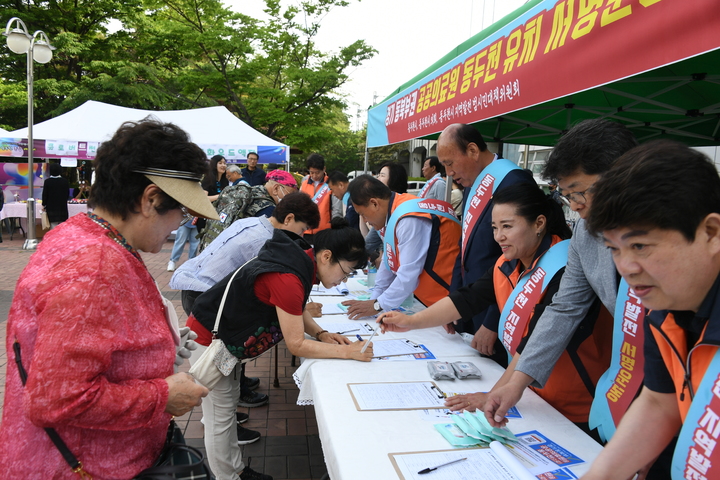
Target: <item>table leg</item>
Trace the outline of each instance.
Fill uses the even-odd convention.
[[[280,387],[278,375],[279,367],[278,368],[279,358],[279,348],[275,348],[275,375],[273,383],[274,388],[278,388]]]

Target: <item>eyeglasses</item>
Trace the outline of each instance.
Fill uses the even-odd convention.
[[[281,199],[287,196],[287,189],[291,189],[291,193],[297,191],[297,188],[290,187],[286,185],[282,184],[278,182],[278,185],[282,188],[283,196],[281,197],[277,196]]]
[[[572,192],[566,195],[561,194],[559,195],[560,199],[566,203],[566,205],[570,206],[570,202],[573,202],[579,205],[585,205],[587,202],[586,194],[589,192],[592,186],[581,192]]]
[[[181,221],[179,226],[182,226],[193,220],[194,216],[190,214],[184,206],[180,208],[183,215],[183,219]]]
[[[355,274],[355,270],[351,270],[350,272],[346,272],[343,268],[339,261],[338,260],[338,264],[341,270],[345,275],[342,279],[341,282],[345,282],[349,277]]]

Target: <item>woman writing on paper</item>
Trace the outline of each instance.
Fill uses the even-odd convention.
[[[570,231],[564,220],[561,207],[536,186],[529,184],[519,184],[498,191],[493,198],[492,223],[495,241],[500,245],[503,253],[494,266],[480,280],[459,290],[425,310],[410,316],[393,311],[381,316],[384,331],[401,331],[447,324],[461,318],[468,318],[496,303],[502,312],[499,324],[499,336],[512,359],[508,368],[494,388],[501,386],[509,379],[520,354],[545,306],[549,304],[558,288],[567,258],[567,242],[561,242],[570,236]],[[535,391],[569,419],[588,431],[587,422],[596,382],[609,363],[609,338],[598,338],[595,334],[597,324],[610,319],[609,314],[600,315],[601,307],[598,301],[575,334],[544,388]],[[469,410],[482,409],[486,396],[485,392],[450,397],[445,404],[452,410]]]
[[[322,330],[305,308],[313,284],[321,283],[328,288],[338,285],[366,262],[365,243],[359,231],[350,227],[344,218],[334,218],[330,229],[319,231],[314,237],[314,247],[310,247],[301,237],[289,230],[276,229],[255,257],[243,266],[234,277],[232,273],[198,297],[186,324],[198,334],[197,343],[206,346],[210,345],[218,311],[227,287],[228,292],[220,319],[218,334],[232,354],[240,360],[255,358],[270,349],[284,338],[288,348],[293,355],[306,358],[336,358],[370,361],[372,357],[372,344],[364,353],[360,351],[367,342],[350,342],[346,336]],[[237,446],[237,432],[234,426],[239,389],[233,388],[234,372],[226,377],[222,377],[203,404],[203,413],[206,427],[205,443],[211,468],[219,480],[255,479],[267,480],[271,477],[255,472],[244,466],[240,450]],[[191,365],[204,349],[201,345],[191,359]],[[308,339],[306,333],[316,340]]]

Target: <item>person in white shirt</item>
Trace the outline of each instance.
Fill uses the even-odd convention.
[[[441,200],[446,200],[446,192],[445,168],[436,156],[430,156],[425,161],[422,168],[422,173],[427,182],[418,195],[421,198],[431,198]]]

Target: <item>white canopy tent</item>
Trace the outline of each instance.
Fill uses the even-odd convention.
[[[117,106],[95,101],[88,101],[77,108],[50,120],[34,125],[33,133],[36,157],[75,157],[79,159],[94,157],[94,150],[98,144],[111,138],[112,134],[126,121],[138,121],[150,115],[164,122],[174,123],[188,132],[192,141],[199,145],[210,157],[216,154],[222,154],[230,162],[246,159],[247,152],[257,152],[260,156],[260,163],[280,163],[287,164],[289,160],[289,147],[266,136],[244,123],[222,106],[188,110],[160,111],[141,110]],[[8,133],[8,137],[27,138],[27,127]]]

